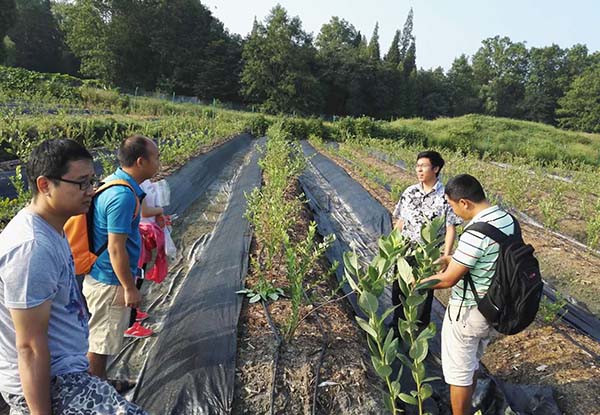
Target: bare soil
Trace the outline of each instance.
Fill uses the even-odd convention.
[[[267,305],[269,318],[260,302],[252,304],[244,302],[238,327],[238,347],[234,395],[234,414],[356,414],[382,414],[386,412],[378,387],[382,386],[370,363],[364,334],[355,323],[354,317],[346,299],[332,293],[335,289],[334,276],[327,276],[330,265],[324,258],[306,280],[310,301],[301,308],[300,315],[306,317],[300,324],[292,340],[282,342],[279,350],[276,374],[274,370],[278,341],[268,321],[271,317],[279,335],[290,313],[291,303],[286,297]],[[312,215],[305,206],[291,235],[298,240],[305,238]],[[269,277],[277,287],[288,286],[284,270],[278,269],[273,271]],[[256,284],[258,279],[251,268],[246,283],[250,287]],[[258,257],[262,247],[253,241],[251,256]],[[295,186],[289,197],[300,194],[299,186]],[[271,388],[274,383],[275,387],[271,406]]]
[[[504,381],[522,384],[538,384],[551,386],[560,409],[566,415],[600,415],[600,343],[558,321],[551,324],[544,323],[539,314],[535,323],[523,332],[513,336],[498,336],[493,339],[484,356],[482,362],[492,375]],[[545,230],[524,224],[523,229],[524,239],[535,247],[544,277],[551,282],[565,295],[570,295],[586,305],[596,316],[600,315],[600,288],[597,283],[597,271],[600,267],[600,258],[575,246]],[[351,164],[329,152],[324,153],[344,169],[392,213],[396,201],[392,200],[388,191],[379,184],[360,175]],[[407,172],[361,152],[360,161],[376,167],[393,177],[411,178]],[[436,292],[436,297],[445,305],[448,300],[448,291]]]

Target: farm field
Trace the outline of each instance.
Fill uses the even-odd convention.
[[[553,389],[561,412],[577,414],[597,413],[597,399],[595,394],[588,394],[589,390],[600,391],[598,363],[600,348],[598,342],[569,327],[555,318],[546,319],[547,315],[541,310],[533,326],[515,336],[505,336],[494,339],[482,360],[489,371],[500,379],[517,383],[550,385]],[[599,259],[591,253],[584,254],[581,250],[546,230],[524,225],[524,238],[534,245],[542,266],[543,275],[562,290],[573,289],[572,293],[580,301],[587,299],[591,309],[598,315],[596,293],[589,294],[590,284],[578,284],[576,278],[594,278],[594,271]],[[331,157],[362,185],[391,212],[397,200],[391,193],[399,192],[414,181],[412,173],[373,156],[363,148],[358,148],[354,145],[327,146],[316,139],[315,145],[325,154]],[[444,305],[448,298],[448,293],[441,292],[435,295]],[[584,265],[578,268],[584,257]],[[395,190],[390,192],[386,187]]]
[[[118,93],[106,114],[106,96],[93,105],[76,97],[61,101],[34,97],[0,109],[0,134],[5,158],[26,157],[32,146],[44,139],[59,136],[75,139],[91,148],[101,148],[97,161],[105,171],[114,168],[114,149],[121,139],[135,132],[157,138],[163,165],[159,176],[167,179],[174,190],[170,212],[180,216],[173,229],[179,253],[163,285],[145,284],[145,304],[154,316],[148,323],[158,334],[148,339],[128,341],[111,366],[111,374],[138,383],[126,396],[156,412],[181,413],[210,404],[220,413],[330,413],[385,414],[387,401],[379,392],[386,387],[380,369],[375,368],[363,327],[355,320],[358,301],[350,288],[339,283],[345,272],[341,256],[335,264],[332,252],[356,251],[366,263],[378,252],[378,238],[389,233],[389,214],[403,189],[414,182],[413,158],[425,143],[436,146],[446,157],[445,178],[466,171],[480,178],[493,200],[531,217],[531,223],[524,225],[525,238],[535,246],[545,276],[563,298],[572,299],[599,317],[594,270],[599,268],[600,223],[595,158],[578,156],[577,147],[596,152],[596,135],[576,143],[574,152],[548,152],[544,159],[535,151],[520,155],[521,147],[494,150],[508,125],[519,135],[533,123],[513,125],[508,120],[467,116],[433,125],[417,120],[387,123],[364,119],[344,119],[329,124],[313,119],[279,117],[143,98],[128,101]],[[551,387],[560,410],[566,414],[597,414],[596,396],[600,396],[599,343],[566,325],[557,315],[562,298],[555,303],[547,301],[534,326],[517,336],[495,339],[484,359],[487,371],[500,380],[522,384],[539,384]],[[326,176],[321,166],[331,158],[351,176],[342,180],[346,189],[319,180]],[[17,187],[18,198],[1,201],[0,212],[5,222],[27,201],[27,190]],[[436,383],[435,401],[425,399],[441,413],[449,413],[443,385]],[[349,197],[349,188],[370,193],[371,205]],[[444,142],[443,130],[462,130],[473,123],[479,125],[476,132],[453,133]],[[489,134],[491,147],[476,149],[478,136]],[[529,142],[529,146],[545,146],[543,137]],[[305,137],[318,149],[317,155],[308,150]],[[63,105],[51,114],[47,110],[54,105]],[[386,288],[380,303],[390,299]],[[338,140],[325,143],[320,137]],[[438,296],[444,305],[446,293]],[[460,135],[460,146],[452,140]],[[339,178],[341,171],[329,172]]]

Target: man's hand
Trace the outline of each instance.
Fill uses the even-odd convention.
[[[437,272],[444,272],[447,268],[453,256],[449,255],[445,255],[440,257],[435,261],[434,260],[434,265],[438,265],[439,267],[439,271]]]
[[[126,307],[134,308],[138,308],[141,302],[142,298],[141,294],[137,287],[133,286],[133,287],[124,288],[124,299]]]

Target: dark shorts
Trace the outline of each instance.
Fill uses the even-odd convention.
[[[51,382],[52,413],[66,415],[91,415],[95,414],[108,415],[148,415],[144,410],[124,398],[107,382],[86,372],[80,372],[57,376]],[[10,407],[10,415],[28,415],[30,414],[24,395],[1,394]]]

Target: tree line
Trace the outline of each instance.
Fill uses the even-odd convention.
[[[528,48],[525,43],[498,36],[483,40],[480,48],[470,57],[463,55],[456,58],[449,69],[418,69],[416,65],[417,43],[413,31],[413,11],[409,12],[403,27],[398,29],[388,50],[384,54],[380,47],[377,23],[369,39],[345,19],[332,16],[315,37],[304,30],[300,18],[291,16],[278,4],[263,21],[255,20],[251,32],[244,38],[229,32],[199,0],[76,0],[68,3],[45,0],[0,0],[0,63],[45,72],[59,72],[96,79],[132,92],[135,88],[252,104],[269,113],[294,113],[303,115],[366,116],[382,119],[405,117],[433,118],[476,113],[536,121],[578,130],[600,132],[600,52],[591,53],[582,43],[564,49],[556,45]]]

